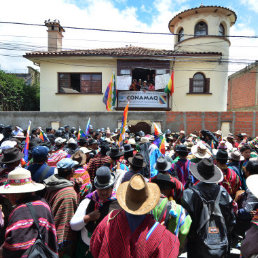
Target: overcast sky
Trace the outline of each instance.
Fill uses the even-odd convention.
[[[175,15],[183,10],[199,6],[200,4],[207,5],[217,5],[230,8],[236,12],[238,18],[236,23],[231,29],[231,35],[247,35],[251,36],[258,35],[258,0],[220,0],[216,1],[183,0],[43,0],[6,0],[8,1],[0,0],[0,6],[1,14],[0,21],[21,22],[28,23],[43,24],[46,19],[58,19],[63,26],[125,30],[139,31],[160,32],[168,33],[168,22]],[[33,64],[21,56],[27,52],[39,50],[46,50],[47,46],[47,36],[46,27],[12,25],[4,24],[0,24],[0,69],[13,72],[27,72],[26,67]],[[66,29],[63,40],[63,49],[82,49],[104,47],[119,47],[129,45],[147,47],[145,48],[173,49],[173,36],[163,36],[102,32],[96,32],[84,30],[78,30]],[[230,73],[234,72],[244,67],[258,58],[258,39],[243,39],[235,38],[231,39],[230,58],[233,60],[241,59],[241,63],[232,63],[229,68]]]

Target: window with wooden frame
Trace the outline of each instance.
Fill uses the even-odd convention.
[[[184,40],[184,30],[185,29],[181,28],[178,33],[178,42],[180,42]]]
[[[198,73],[194,74],[193,78],[188,79],[190,80],[190,82],[189,93],[194,94],[205,94],[210,93],[210,78],[206,78],[204,74],[202,73]]]
[[[74,93],[81,94],[101,94],[102,92],[102,73],[58,73],[58,93]]]
[[[219,28],[219,36],[225,36],[225,29],[222,23],[221,25],[220,23]]]
[[[204,36],[208,35],[208,28],[207,24],[203,21],[200,22],[195,25],[194,34],[196,36]]]

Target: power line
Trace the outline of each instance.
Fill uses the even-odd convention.
[[[177,33],[172,33],[152,32],[137,31],[125,30],[121,30],[93,28],[80,27],[66,26],[61,26],[66,29],[84,30],[95,31],[106,32],[125,33],[137,34],[154,35],[163,35],[167,36],[176,35],[180,35]],[[20,25],[27,26],[38,26],[43,27],[46,25],[42,24],[29,23],[19,22],[12,22],[0,21],[0,24]],[[222,35],[224,36],[216,35],[206,35],[209,36],[214,36],[224,38],[250,38],[257,39],[258,37],[257,35],[252,36],[240,35]],[[184,34],[184,36],[196,36],[193,34]]]

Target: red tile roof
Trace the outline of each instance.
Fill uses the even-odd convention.
[[[45,52],[39,51],[27,53],[23,56],[27,58],[33,57],[37,57],[70,56],[100,56],[121,57],[166,57],[179,56],[184,55],[182,56],[201,55],[222,55],[218,52],[181,52],[170,50],[159,49],[141,48],[143,47],[128,46],[130,47],[112,48],[94,49],[66,51],[47,51]]]
[[[210,6],[212,5],[208,6],[200,5],[199,7],[191,8],[192,9],[187,9],[179,13],[175,16],[169,21],[169,27],[171,23],[171,22],[175,20],[178,16],[180,19],[180,15],[184,14],[188,12],[197,11],[199,9],[205,9],[212,8],[216,9],[217,8],[222,9],[228,11],[234,15],[235,19],[234,19],[232,24],[236,23],[237,17],[236,13],[232,10],[228,8],[220,6]]]

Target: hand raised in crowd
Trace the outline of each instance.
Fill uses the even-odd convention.
[[[75,179],[75,182],[80,188],[83,184],[83,179],[80,177]]]
[[[96,210],[84,216],[84,222],[87,223],[91,221],[95,221],[99,219],[101,214],[100,215],[100,211],[98,210]]]
[[[234,201],[237,202],[244,196],[242,195],[246,192],[243,190],[239,190],[238,192],[237,190]]]

